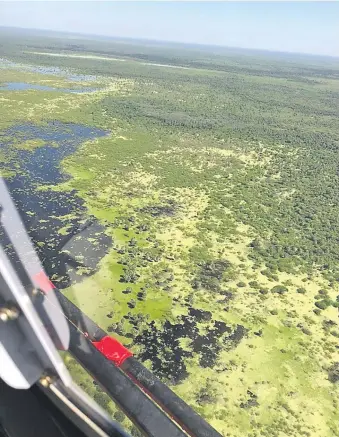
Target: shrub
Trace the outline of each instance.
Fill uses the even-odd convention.
[[[308,335],[312,335],[312,333],[308,328],[304,327],[302,327],[301,330],[304,334]]]
[[[305,294],[306,293],[306,289],[304,287],[300,287],[296,289],[297,293],[301,294]]]
[[[316,302],[315,301],[315,306],[320,309],[323,310],[332,305],[332,301],[329,299],[323,299]]]
[[[328,370],[328,379],[333,383],[339,382],[339,362],[335,362]]]
[[[272,287],[271,291],[274,293],[283,294],[287,292],[288,290],[286,286],[279,285],[275,285],[277,286]]]

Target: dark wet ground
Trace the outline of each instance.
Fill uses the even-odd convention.
[[[31,151],[19,151],[15,161],[20,166],[15,177],[7,181],[12,197],[20,212],[28,232],[34,243],[49,276],[54,279],[59,288],[65,288],[75,281],[80,280],[81,276],[77,272],[78,268],[85,268],[88,274],[93,274],[99,261],[107,252],[112,240],[104,233],[104,228],[98,223],[94,217],[89,217],[82,200],[73,192],[40,191],[36,189],[44,185],[56,184],[65,180],[66,176],[61,173],[59,165],[63,158],[73,153],[80,144],[89,139],[106,135],[105,131],[84,126],[71,124],[57,123],[43,126],[38,126],[27,124],[10,128],[4,132],[7,138],[14,138],[0,145],[2,150],[10,149],[12,144],[18,136],[21,140],[43,139],[48,145]],[[62,236],[59,231],[67,225],[67,229]],[[62,216],[72,214],[72,218],[62,219]],[[55,146],[48,146],[49,141]]]
[[[137,357],[142,361],[149,359],[152,363],[152,370],[158,376],[168,378],[172,384],[176,384],[185,379],[189,373],[184,360],[191,357],[197,353],[199,357],[199,363],[202,368],[213,367],[216,363],[220,352],[223,347],[227,349],[232,349],[238,345],[247,332],[243,326],[239,325],[233,328],[222,321],[212,320],[212,314],[208,311],[204,311],[192,308],[189,308],[189,316],[182,316],[180,321],[174,325],[167,320],[159,331],[154,322],[149,323],[149,328],[134,338],[134,344],[144,345],[144,351]],[[182,338],[190,340],[189,351],[179,345]],[[199,323],[208,328],[207,333],[203,335],[199,333]],[[129,322],[133,327],[136,323],[131,316]]]
[[[88,87],[74,89],[64,88],[57,88],[44,85],[34,84],[22,82],[7,82],[4,86],[0,86],[0,91],[23,91],[30,90],[51,91],[55,91],[67,93],[78,93],[93,92],[97,90],[96,88],[92,88]]]

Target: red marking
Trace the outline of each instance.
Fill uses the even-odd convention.
[[[53,283],[49,280],[48,276],[46,275],[44,271],[40,271],[40,272],[34,275],[33,278],[34,281],[38,286],[44,293],[47,293],[53,289],[56,288]]]
[[[91,343],[109,360],[113,362],[116,366],[120,367],[125,360],[133,355],[128,349],[123,346],[120,342],[113,338],[108,336],[104,336],[100,341]]]

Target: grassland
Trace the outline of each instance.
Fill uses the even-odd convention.
[[[56,121],[81,124],[106,129],[109,135],[84,143],[74,154],[62,160],[62,170],[71,177],[61,184],[36,188],[53,192],[75,192],[84,201],[88,214],[95,217],[104,225],[112,245],[93,274],[64,290],[90,317],[129,346],[139,358],[225,436],[293,436],[338,437],[339,391],[339,320],[339,206],[338,202],[339,126],[339,65],[337,60],[224,50],[191,47],[152,45],[130,42],[51,38],[27,34],[14,36],[0,47],[0,56],[23,64],[57,66],[94,76],[89,85],[101,88],[94,93],[72,94],[38,91],[0,91],[2,141],[6,141],[6,129],[21,123],[43,124]],[[5,66],[0,71],[0,82],[19,81],[69,88],[72,84],[69,78]],[[5,177],[15,177],[18,148],[33,149],[44,145],[39,141],[27,144],[19,138],[9,157],[0,155]],[[85,375],[77,375],[83,386],[114,412],[114,408]],[[72,218],[65,216],[60,234],[67,234]],[[9,38],[7,30],[0,32],[0,38]],[[124,417],[115,412],[119,420],[126,424]]]

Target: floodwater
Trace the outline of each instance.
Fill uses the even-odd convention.
[[[96,88],[89,88],[91,87],[71,89],[67,88],[57,88],[44,85],[34,84],[22,82],[7,82],[4,86],[0,86],[0,91],[23,91],[30,90],[51,91],[55,91],[69,93],[78,93],[93,92],[97,90]]]
[[[2,150],[15,150],[14,139],[27,140],[40,139],[45,141],[47,145],[31,151],[20,150],[12,163],[14,168],[18,164],[17,175],[7,181],[12,197],[21,214],[27,230],[48,275],[59,289],[63,289],[98,271],[98,264],[112,246],[112,239],[105,234],[105,228],[93,217],[89,216],[83,201],[75,192],[59,192],[48,189],[40,190],[38,188],[52,186],[67,180],[67,176],[60,171],[60,163],[67,156],[74,153],[79,145],[85,141],[106,135],[105,131],[80,125],[57,122],[41,126],[26,124],[12,127],[3,132],[6,139],[1,146]],[[166,321],[161,329],[152,320],[144,330],[138,331],[140,321],[137,315],[130,313],[123,316],[123,321],[135,328],[135,334],[132,344],[143,348],[137,357],[142,361],[151,360],[153,372],[158,376],[169,379],[173,385],[185,380],[190,373],[185,360],[197,356],[201,368],[210,368],[215,365],[223,347],[234,349],[246,334],[245,328],[238,324],[235,329],[221,320],[214,320],[211,312],[193,308],[188,297],[182,299],[182,305],[187,308],[188,314],[180,317],[175,323]],[[183,338],[190,342],[190,350],[180,344]],[[150,209],[149,214],[158,214],[158,210]],[[108,332],[116,331],[117,327],[112,325]],[[173,301],[180,301],[174,297]],[[166,213],[172,212],[166,209]]]
[[[4,132],[7,138],[12,138],[1,145],[2,150],[11,149],[15,138],[26,140],[40,139],[45,141],[47,145],[31,151],[18,151],[18,155],[13,159],[12,166],[17,166],[17,175],[13,178],[6,181],[13,199],[22,217],[28,233],[32,239],[47,273],[53,280],[59,288],[64,288],[82,279],[82,274],[93,274],[96,270],[98,262],[107,253],[112,241],[105,233],[104,227],[98,223],[94,217],[90,217],[82,201],[75,192],[58,192],[50,190],[38,190],[45,185],[54,185],[68,179],[60,170],[60,163],[63,158],[75,152],[76,148],[84,141],[106,135],[105,131],[80,125],[61,123],[60,122],[43,126],[37,126],[28,124],[12,127]]]
[[[92,82],[97,80],[97,76],[89,75],[79,74],[73,70],[59,67],[45,66],[24,64],[20,64],[9,60],[4,58],[0,58],[0,67],[7,68],[13,68],[19,70],[40,73],[40,74],[60,76],[66,77],[69,81],[80,82],[84,81],[87,82]]]

